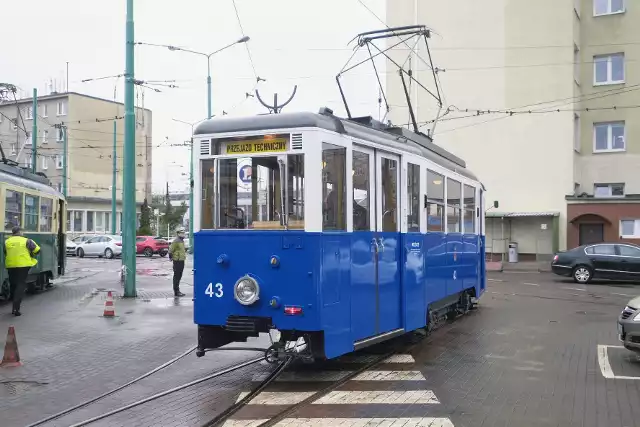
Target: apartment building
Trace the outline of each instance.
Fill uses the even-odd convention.
[[[487,210],[487,252],[504,253],[509,243],[516,243],[522,259],[546,260],[555,251],[591,242],[627,240],[640,243],[640,122],[632,119],[640,112],[640,77],[637,64],[640,57],[640,27],[633,24],[640,19],[640,3],[627,0],[513,0],[428,2],[415,0],[389,0],[387,4],[387,25],[392,26],[423,24],[433,29],[429,43],[444,95],[444,111],[448,114],[438,123],[433,135],[435,142],[463,158],[486,186],[488,202],[499,201],[499,208]],[[410,94],[419,122],[431,120],[437,115],[437,104],[414,86]],[[404,91],[395,72],[386,74],[390,105],[406,104]],[[408,63],[420,81],[428,81],[433,72],[415,55]],[[407,123],[408,109],[393,107],[389,114],[394,123]],[[392,54],[407,56],[407,47]],[[431,130],[429,125],[420,129],[425,133]],[[426,59],[426,49],[417,53]]]
[[[38,98],[36,113],[32,109],[33,98],[28,98],[0,103],[0,139],[5,156],[26,168],[32,168],[32,128],[34,119],[37,124],[36,170],[49,178],[54,188],[63,193],[64,140],[66,136],[68,157],[67,172],[67,199],[68,203],[67,226],[69,234],[121,232],[122,215],[122,175],[124,136],[124,104],[73,92],[63,93],[53,93]],[[146,198],[151,201],[152,125],[152,112],[147,109],[136,109],[136,199],[139,205]],[[114,136],[114,120],[115,124],[116,165],[116,230],[111,230],[111,216]]]

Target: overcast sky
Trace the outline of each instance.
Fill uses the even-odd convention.
[[[257,75],[265,79],[258,87],[265,100],[272,100],[276,91],[282,101],[288,97],[294,85],[298,84],[298,94],[285,111],[317,111],[320,106],[329,106],[339,114],[345,114],[334,77],[353,53],[347,43],[359,32],[383,28],[383,24],[356,0],[235,0],[244,31],[251,39],[248,45],[253,61],[252,67],[246,48],[240,44],[212,57],[213,111],[216,116],[224,111],[234,115],[249,115],[266,112],[255,98],[246,98],[245,93],[254,90]],[[3,43],[0,59],[1,81],[12,83],[28,92],[34,87],[44,92],[48,80],[56,79],[58,90],[64,90],[65,70],[68,60],[70,90],[111,99],[117,82],[118,100],[123,101],[124,89],[123,80],[109,79],[82,84],[83,79],[121,74],[124,70],[125,0],[98,1],[74,0],[21,0],[4,9],[1,31]],[[191,130],[188,126],[173,122],[172,118],[192,122],[206,117],[206,59],[157,47],[136,46],[136,78],[144,80],[176,80],[177,89],[161,88],[161,94],[145,89],[145,107],[153,110],[153,134],[154,146],[164,143],[153,151],[153,191],[163,191],[166,180],[175,191],[187,190],[188,152],[185,147],[170,147],[189,139]],[[242,37],[232,0],[184,0],[177,2],[158,0],[135,0],[136,41],[180,46],[194,50],[211,52]],[[377,85],[371,66],[355,70],[344,78],[353,114],[378,116]],[[379,18],[385,19],[384,0],[363,0]],[[365,59],[364,53],[353,59]]]

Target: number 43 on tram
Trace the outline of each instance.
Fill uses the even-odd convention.
[[[271,357],[291,350],[308,359],[331,359],[421,328],[431,329],[445,317],[469,311],[485,291],[484,188],[463,161],[435,144],[427,137],[400,127],[387,126],[370,118],[339,119],[326,107],[318,113],[293,113],[207,120],[198,126],[194,136],[195,192],[194,221],[194,320],[198,327],[198,357],[213,349],[277,329],[279,337],[271,349]]]

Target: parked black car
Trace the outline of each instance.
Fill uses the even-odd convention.
[[[551,265],[552,271],[556,274],[563,276],[573,277],[574,281],[580,283],[587,283],[595,278],[600,279],[640,281],[640,246],[626,243],[603,243],[599,244],[584,245],[568,251],[559,253],[555,255]]]

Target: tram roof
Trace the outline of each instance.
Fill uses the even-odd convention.
[[[57,191],[49,185],[49,180],[43,176],[34,174],[17,166],[0,163],[0,181],[15,186],[40,192],[59,198],[64,198],[62,194]]]
[[[304,112],[259,115],[248,117],[227,117],[210,119],[199,124],[194,131],[194,135],[206,135],[220,133],[262,131],[277,129],[308,128],[319,128],[388,146],[395,148],[399,146],[409,152],[424,157],[445,168],[456,172],[470,179],[478,180],[476,176],[466,168],[466,164],[463,160],[435,144],[428,136],[417,134],[405,128],[385,125],[369,117],[349,119],[341,118],[333,115],[331,110],[324,108],[318,113]]]

